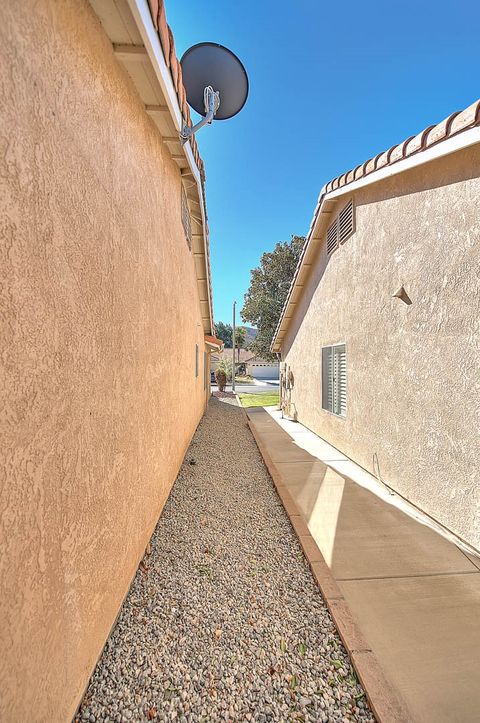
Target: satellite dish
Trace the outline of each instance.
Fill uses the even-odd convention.
[[[220,96],[220,106],[215,115],[216,120],[229,119],[238,113],[243,107],[247,99],[249,87],[247,74],[243,65],[234,53],[221,45],[209,42],[205,42],[193,46],[184,53],[181,62],[183,80],[189,105],[202,116],[206,115],[204,104],[204,89],[210,85]]]
[[[186,51],[181,60],[183,82],[186,92],[187,101],[192,108],[205,118],[193,127],[185,126],[181,135],[184,143],[200,128],[207,124],[211,124],[214,117],[218,120],[229,119],[238,113],[243,107],[247,99],[249,88],[248,76],[242,63],[232,51],[216,43],[204,42],[193,46]]]

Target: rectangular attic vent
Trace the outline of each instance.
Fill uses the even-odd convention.
[[[188,203],[186,192],[182,183],[181,196],[181,217],[187,243],[190,250],[192,246],[192,232],[190,212],[189,208]]]
[[[327,254],[330,255],[353,234],[355,227],[355,222],[353,200],[351,199],[340,212],[327,230],[326,239]]]

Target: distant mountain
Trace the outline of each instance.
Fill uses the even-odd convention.
[[[248,347],[249,344],[253,342],[258,332],[256,328],[244,326],[246,330],[245,347]]]
[[[232,325],[221,321],[216,323],[216,328],[215,332],[218,337],[223,340],[227,348],[232,348]],[[238,324],[236,328],[241,327],[246,330],[244,348],[247,348],[254,340],[258,332],[257,328],[246,326],[242,324]]]

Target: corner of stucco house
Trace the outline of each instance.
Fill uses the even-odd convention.
[[[367,470],[380,475],[387,484],[473,548],[480,549],[480,503],[478,425],[480,405],[480,289],[478,269],[480,242],[480,100],[467,108],[327,184],[321,194],[307,240],[272,346],[296,379],[288,397],[300,421]]]

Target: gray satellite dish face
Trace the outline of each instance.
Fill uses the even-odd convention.
[[[204,90],[208,85],[220,93],[220,106],[215,115],[215,120],[222,120],[230,118],[238,113],[243,107],[247,99],[249,88],[248,77],[243,65],[233,52],[218,44],[207,42],[192,46],[184,53],[181,62],[183,81],[189,105],[202,116],[206,115],[204,100]]]

